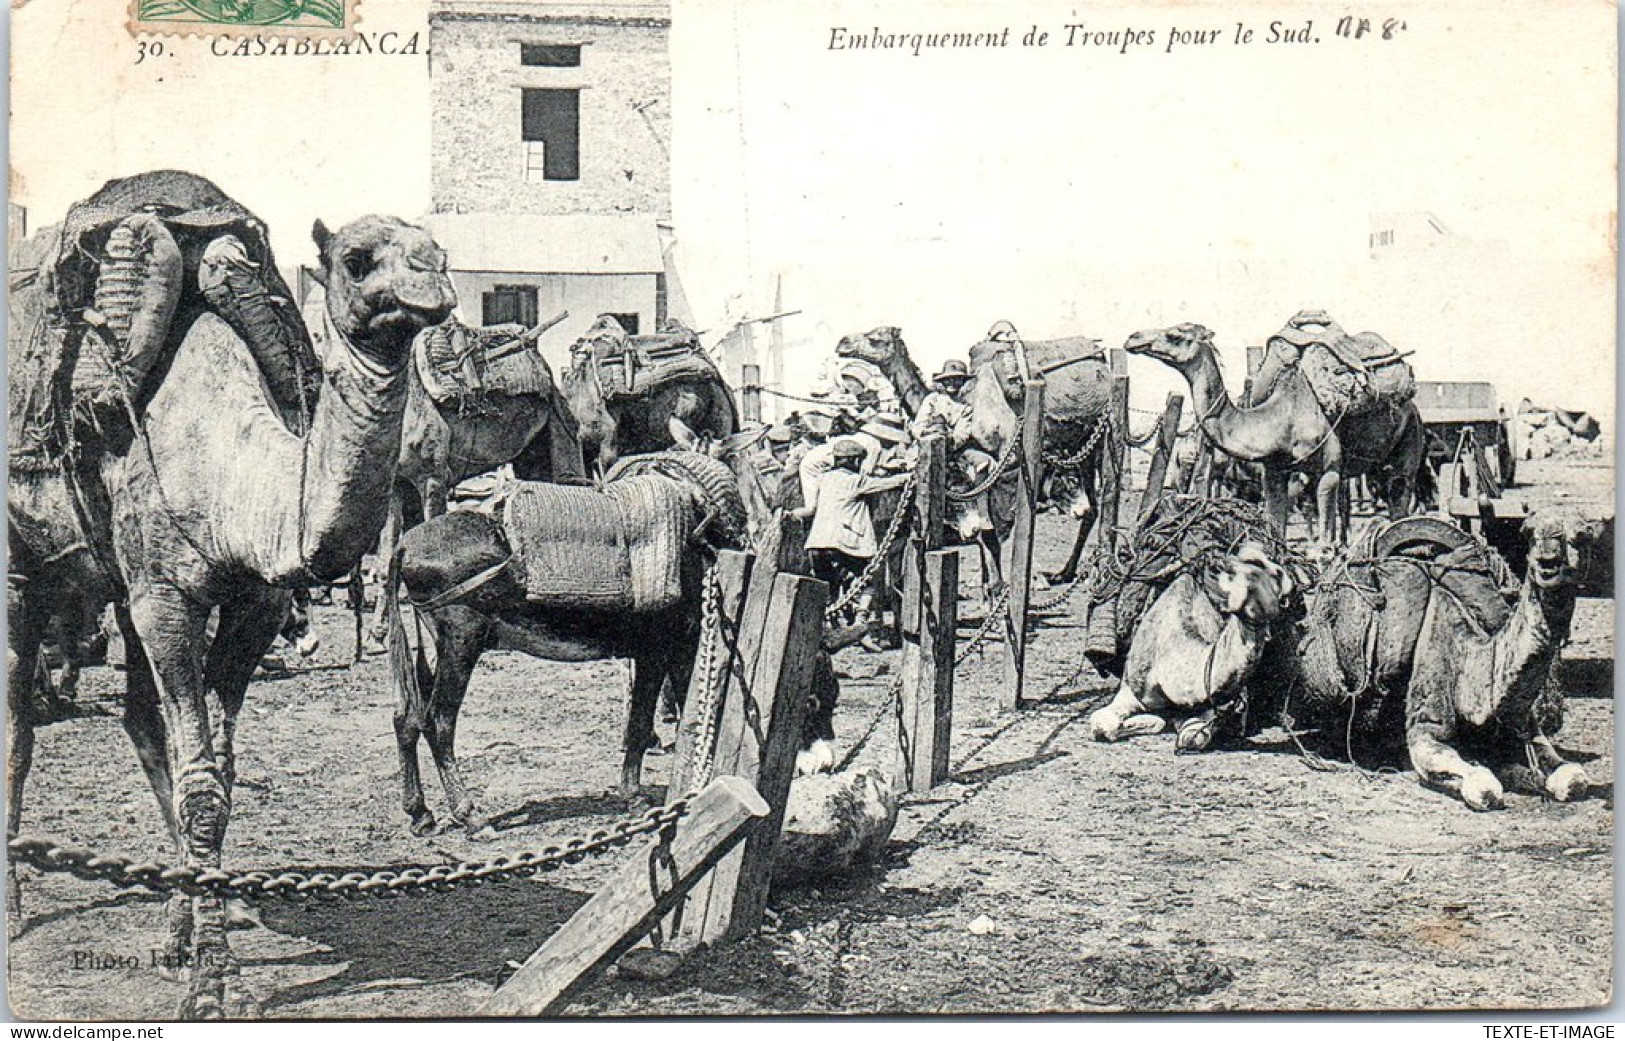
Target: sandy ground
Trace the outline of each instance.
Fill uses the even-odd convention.
[[[890,848],[870,872],[834,884],[775,895],[769,929],[748,942],[693,958],[669,979],[649,982],[612,969],[569,1008],[576,1015],[947,1011],[1565,1008],[1608,1002],[1612,950],[1613,600],[1582,599],[1561,668],[1572,700],[1558,745],[1585,766],[1595,793],[1569,806],[1514,795],[1503,812],[1476,815],[1404,774],[1315,769],[1275,733],[1242,750],[1175,757],[1171,735],[1110,747],[1089,742],[1085,719],[1105,693],[1076,653],[1079,621],[1062,607],[1041,619],[1032,642],[1029,692],[1044,701],[1015,715],[996,711],[1001,647],[969,660],[958,676],[950,783],[907,802]],[[348,620],[337,607],[317,611],[323,650],[288,677],[255,682],[239,728],[240,780],[226,858],[230,866],[393,864],[481,857],[541,846],[613,822],[624,665],[556,665],[501,652],[482,662],[463,715],[458,745],[493,837],[474,842],[460,832],[412,838],[401,809],[384,657],[348,669]],[[602,858],[535,881],[383,903],[261,905],[262,926],[232,934],[248,982],[273,1017],[465,1016],[595,890],[615,863]],[[106,886],[24,871],[28,931],[9,948],[10,1000],[15,1015],[37,1019],[170,1018],[183,992],[147,964],[161,937],[158,903],[117,903]],[[82,698],[94,712],[42,730],[22,829],[128,855],[169,858],[154,805],[112,707],[120,675],[100,668],[87,673]],[[847,680],[836,728],[849,741],[872,716],[889,676]],[[1039,564],[1059,560],[1068,534],[1058,517],[1042,520]],[[896,656],[843,652],[842,665],[857,675],[892,668]],[[886,723],[859,760],[883,763],[894,736]],[[90,955],[134,958],[138,967],[89,968]],[[1578,479],[1601,495],[1611,474],[1599,469]],[[654,757],[645,779],[660,786],[670,758]]]

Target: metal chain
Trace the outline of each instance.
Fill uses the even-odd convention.
[[[945,493],[947,500],[957,502],[965,502],[973,500],[991,489],[1011,467],[1022,444],[1022,426],[1018,425],[1016,433],[1007,443],[999,459],[988,476],[980,484],[966,490],[947,489]]]
[[[1105,433],[1115,425],[1110,412],[1104,412],[1097,421],[1096,426],[1084,444],[1078,451],[1066,456],[1048,454],[1044,457],[1045,465],[1051,469],[1064,469],[1080,465],[1092,455]]]
[[[900,702],[903,686],[903,678],[901,673],[893,679],[886,694],[878,705],[858,740],[853,743],[833,772],[838,774],[844,772],[855,760],[877,731],[881,723],[887,716],[895,713]]]
[[[702,592],[701,642],[697,654],[695,668],[702,679],[702,700],[696,710],[700,725],[694,747],[696,764],[691,780],[696,786],[708,783],[713,769],[717,738],[717,725],[721,707],[719,667],[726,668],[726,655],[718,655],[718,645],[721,641],[721,588],[714,563],[707,569]]]
[[[901,487],[899,501],[886,532],[875,553],[846,591],[825,609],[825,619],[835,619],[858,599],[884,564],[897,539],[906,529],[908,520],[913,513],[914,494],[918,484],[918,469],[910,471],[907,481]]]
[[[100,881],[122,887],[140,886],[153,891],[240,898],[304,899],[369,897],[384,898],[447,891],[464,886],[507,882],[555,870],[626,845],[638,836],[667,829],[688,813],[693,794],[616,825],[537,850],[480,861],[319,872],[290,868],[233,873],[214,867],[173,866],[96,853],[43,838],[13,837],[7,844],[12,863],[27,863],[42,871],[68,873],[89,881]]]
[[[1157,421],[1148,432],[1148,433],[1137,439],[1131,436],[1125,432],[1124,441],[1128,446],[1138,449],[1143,448],[1157,438],[1163,427],[1166,416],[1166,412],[1158,417]]]
[[[832,396],[823,398],[798,395],[774,388],[765,386],[753,388],[766,394],[783,399],[808,404],[827,406],[840,406],[851,399],[848,395],[845,399]]]
[[[990,607],[982,624],[964,649],[955,655],[954,664],[955,669],[962,664],[973,654],[977,652],[990,637],[993,631],[1004,617],[1008,606],[1011,586],[1007,583],[996,601]]]

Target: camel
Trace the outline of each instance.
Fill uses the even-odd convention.
[[[1578,582],[1598,530],[1570,507],[1546,507],[1535,511],[1524,523],[1528,546],[1521,584],[1493,550],[1440,519],[1413,517],[1392,523],[1370,536],[1369,550],[1324,578],[1298,647],[1286,712],[1301,713],[1345,742],[1348,756],[1397,758],[1401,746],[1423,783],[1456,797],[1475,811],[1500,808],[1509,787],[1569,802],[1587,789],[1583,768],[1563,760],[1549,736],[1561,723],[1561,699],[1552,671],[1570,632]]]
[[[449,491],[460,482],[512,463],[519,479],[568,481],[586,478],[575,420],[554,384],[552,371],[536,349],[525,346],[540,331],[513,326],[466,330],[476,338],[507,338],[484,358],[469,360],[481,366],[481,386],[441,400],[425,385],[424,358],[420,353],[409,389],[398,468],[379,545],[380,560],[390,560],[403,529],[446,512]],[[384,602],[380,597],[374,616],[372,637],[382,642],[386,626]],[[423,352],[426,339],[447,326],[421,333],[417,348]]]
[[[686,692],[700,646],[706,568],[716,548],[739,548],[746,538],[745,510],[728,466],[696,451],[653,453],[624,460],[608,473],[603,491],[585,488],[540,489],[545,507],[516,514],[514,498],[502,520],[475,511],[456,511],[434,518],[403,534],[386,589],[391,611],[392,666],[399,696],[395,726],[402,767],[403,806],[415,835],[428,835],[438,826],[426,803],[417,758],[418,739],[426,737],[449,803],[449,821],[462,828],[473,824],[473,801],[462,781],[454,747],[457,720],[474,666],[485,651],[502,647],[552,661],[631,659],[633,677],[622,747],[621,796],[641,801],[641,764],[654,733],[654,712],[664,684],[679,698]],[[681,543],[675,567],[676,585],[659,598],[639,594],[638,548],[633,547],[630,581],[599,547],[630,528],[646,533],[650,543]],[[815,711],[808,713],[800,762],[803,769],[831,764],[836,680],[827,654],[820,654],[813,685]],[[403,591],[426,631],[414,660],[408,652],[399,600]],[[559,565],[538,580],[535,560],[546,554]],[[433,643],[435,665],[429,668],[421,644]],[[631,597],[604,593],[630,585]]]
[[[1294,364],[1283,365],[1264,398],[1247,408],[1234,404],[1226,392],[1210,330],[1198,324],[1185,323],[1164,329],[1139,331],[1128,338],[1126,351],[1153,358],[1179,371],[1190,385],[1200,430],[1221,450],[1237,460],[1263,463],[1265,509],[1277,533],[1285,530],[1289,502],[1288,479],[1293,471],[1308,471],[1315,486],[1317,538],[1326,546],[1343,544],[1348,536],[1339,505],[1343,478],[1365,474],[1385,478],[1389,513],[1395,518],[1415,511],[1420,484],[1425,478],[1425,436],[1415,403],[1358,416],[1328,417],[1302,372]]]
[[[836,349],[837,357],[856,358],[874,365],[891,384],[901,407],[912,420],[930,390],[917,364],[911,359],[898,327],[881,325],[865,333],[845,336],[838,343]]]
[[[8,829],[16,831],[32,750],[28,684],[51,605],[65,586],[116,602],[128,663],[125,725],[184,864],[218,867],[236,779],[232,736],[251,675],[281,625],[293,588],[329,583],[351,569],[378,537],[395,468],[407,391],[410,342],[421,328],[443,321],[456,303],[443,254],[425,231],[394,218],[368,216],[332,233],[318,221],[313,230],[329,294],[326,318],[343,347],[330,358],[307,434],[291,433],[247,344],[222,317],[207,309],[167,333],[173,356],[131,437],[87,446],[58,471],[11,478],[9,512],[14,581],[10,584]],[[170,902],[168,952],[195,967],[182,1013],[191,1019],[251,1014],[257,1009],[228,947],[223,900],[209,894]],[[207,642],[205,628],[218,607],[217,637]],[[20,920],[13,876],[11,912]],[[182,175],[218,195],[203,179]]]
[[[602,315],[572,348],[572,364],[560,380],[560,390],[577,422],[584,458],[604,474],[624,455],[659,451],[672,446],[670,420],[677,419],[696,432],[719,439],[737,432],[740,423],[732,392],[710,359],[705,356],[694,333],[675,320],[669,320],[658,334],[629,337],[611,315]],[[613,361],[618,372],[607,372]]]

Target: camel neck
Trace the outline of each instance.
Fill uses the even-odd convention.
[[[1527,577],[1517,608],[1505,626],[1492,639],[1495,651],[1492,659],[1499,674],[1494,679],[1494,689],[1500,697],[1500,714],[1505,715],[1509,709],[1518,716],[1545,691],[1553,662],[1569,635],[1575,602],[1573,585],[1544,589]]]
[[[337,331],[324,312],[330,338],[339,348],[330,355],[324,386],[309,432],[302,441],[298,524],[299,567],[315,582],[331,581],[349,569],[373,544],[383,521],[398,456],[408,383],[411,343],[371,344],[363,351]]]
[[[902,407],[911,419],[916,415],[921,404],[929,392],[919,369],[905,351],[899,350],[891,355],[883,369],[897,394]]]

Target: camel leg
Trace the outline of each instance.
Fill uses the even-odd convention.
[[[8,704],[6,733],[8,752],[6,797],[8,834],[15,835],[20,831],[24,785],[31,767],[34,742],[34,683],[48,617],[39,587],[9,581],[8,590],[7,700]],[[23,930],[22,908],[15,863],[7,860],[7,899],[8,935],[15,939]]]
[[[1499,809],[1504,805],[1504,788],[1492,771],[1482,766],[1469,763],[1440,739],[1435,726],[1424,724],[1411,727],[1406,737],[1411,762],[1425,784],[1461,798],[1466,805],[1475,810]]]
[[[1330,467],[1321,473],[1316,485],[1315,495],[1318,518],[1316,537],[1324,546],[1331,546],[1338,544],[1336,531],[1338,524],[1340,499],[1344,491],[1340,473]]]
[[[1289,503],[1287,489],[1289,474],[1285,470],[1267,466],[1263,470],[1263,484],[1265,511],[1269,522],[1276,534],[1284,538],[1286,533]]]
[[[1053,583],[1063,584],[1072,581],[1076,576],[1086,543],[1095,523],[1096,512],[1091,508],[1081,516],[1068,557],[1060,570],[1046,577]]]
[[[196,867],[218,868],[230,807],[226,774],[215,746],[215,733],[229,734],[229,725],[211,722],[211,703],[220,701],[204,691],[202,658],[208,610],[170,585],[132,587],[128,613],[147,656],[168,743],[169,766],[174,779],[172,801],[179,828],[184,864]],[[192,905],[192,982],[182,1010],[185,1018],[206,1019],[252,1012],[253,1001],[241,988],[240,971],[227,943],[225,903],[218,895],[195,896]]]
[[[402,806],[409,819],[412,834],[421,836],[433,833],[436,825],[434,817],[427,807],[421,777],[417,749],[419,739],[428,728],[428,705],[414,703],[405,683],[396,676],[397,704],[393,718],[402,778]],[[414,670],[420,696],[428,698],[434,690],[435,674],[429,672],[420,654],[405,666]],[[436,673],[444,650],[438,645],[449,625],[430,623],[430,634],[424,638],[436,640]]]
[[[404,512],[403,491],[401,481],[395,481],[391,488],[385,522],[378,540],[379,559],[387,574],[388,563],[392,560],[404,528]],[[379,594],[370,631],[371,638],[380,645],[384,644],[388,627],[385,595]],[[351,580],[359,580],[360,571],[358,567]],[[361,656],[358,648],[358,661]]]
[[[1002,573],[1001,548],[996,533],[992,531],[983,531],[978,533],[977,538],[981,554],[983,578],[983,595],[990,609],[1003,589],[1005,584]]]
[[[623,765],[619,792],[623,798],[633,802],[641,798],[641,770],[645,753],[654,734],[654,717],[661,687],[672,663],[668,652],[647,653],[633,660],[633,674],[623,740]],[[657,643],[659,638],[655,637],[648,642]]]
[[[1150,712],[1145,704],[1126,684],[1120,686],[1117,693],[1109,704],[1091,714],[1089,726],[1091,737],[1096,741],[1114,742],[1136,737],[1156,735],[1167,728],[1167,720]]]
[[[450,823],[467,828],[473,817],[473,801],[464,784],[455,752],[455,734],[459,715],[473,670],[483,649],[477,633],[470,633],[449,620],[438,626],[437,660],[430,690],[430,699],[424,732],[448,801],[448,818]],[[433,818],[423,809],[422,814],[432,824]],[[417,800],[420,805],[423,799],[420,785]],[[412,759],[416,759],[414,747]]]
[[[1543,794],[1558,802],[1569,802],[1584,795],[1589,785],[1583,767],[1563,759],[1548,736],[1538,733],[1526,746],[1537,770],[1539,783],[1535,788],[1536,794]]]

